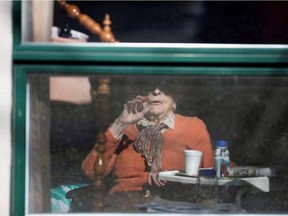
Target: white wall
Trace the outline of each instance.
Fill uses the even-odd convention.
[[[0,178],[0,194],[1,199],[0,204],[0,216],[8,216],[10,213],[10,181],[11,147],[11,124],[10,117],[11,119],[12,96],[12,32],[12,0],[0,0],[0,24],[1,28],[0,35],[1,33],[0,40]]]

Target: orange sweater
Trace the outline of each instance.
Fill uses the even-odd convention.
[[[185,117],[175,113],[175,123],[174,130],[168,128],[163,134],[164,141],[163,150],[163,170],[184,170],[184,149],[192,149],[199,150],[203,152],[201,167],[213,167],[214,163],[214,160],[210,137],[205,124],[198,117]],[[133,143],[139,132],[135,124],[133,124],[126,128],[122,133],[128,136],[128,140],[120,145],[119,144],[120,142],[113,137],[109,130],[106,131],[106,137],[107,137],[105,157],[106,163],[106,174],[113,172],[115,179],[115,184],[111,190],[114,191],[138,191],[142,190],[142,186],[147,182],[148,173],[145,169],[145,162],[141,154],[136,152],[133,147]],[[83,172],[92,178],[94,174],[93,168],[97,154],[93,149],[87,156],[82,165]]]

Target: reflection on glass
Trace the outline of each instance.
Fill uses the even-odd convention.
[[[184,95],[177,103],[177,113],[187,116],[197,116],[205,122],[211,137],[212,143],[218,139],[224,139],[229,141],[230,159],[240,166],[275,167],[288,168],[286,157],[287,153],[287,129],[288,103],[287,99],[288,87],[288,79],[284,77],[252,76],[248,77],[238,76],[177,76],[173,77],[161,76],[110,76],[109,119],[111,123],[119,116],[125,103],[138,95],[142,95],[153,88],[154,80],[166,80],[171,79],[176,82],[176,86],[164,86],[168,89],[174,87]],[[27,146],[29,153],[28,163],[29,169],[29,181],[27,191],[29,195],[28,206],[30,213],[49,213],[77,211],[71,207],[73,200],[65,198],[67,191],[91,185],[92,181],[81,173],[81,163],[93,147],[96,141],[97,127],[97,116],[95,110],[96,93],[101,76],[95,75],[71,77],[72,76],[51,77],[43,75],[28,75],[30,101],[29,102],[29,142]],[[248,193],[242,201],[242,208],[248,213],[268,213],[287,212],[286,193],[281,191],[266,193]],[[170,181],[168,185],[175,195],[169,196],[169,200],[178,201],[180,193],[182,201],[193,202],[193,197],[189,191],[193,192],[193,186],[189,187],[185,184],[185,189],[176,192]],[[221,188],[219,192],[219,202],[234,203],[235,193],[235,187]],[[110,177],[104,181],[105,192],[114,184]],[[81,202],[85,202],[85,197],[91,199],[91,194],[85,194]],[[175,188],[180,188],[184,185],[179,185]]]

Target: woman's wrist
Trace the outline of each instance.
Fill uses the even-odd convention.
[[[111,133],[114,137],[118,139],[121,138],[122,134],[122,133],[129,125],[130,124],[126,124],[120,121],[118,117],[110,126],[109,129]]]

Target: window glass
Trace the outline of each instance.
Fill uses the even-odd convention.
[[[270,168],[274,177],[269,177],[270,185],[269,192],[260,191],[252,187],[254,193],[246,193],[241,200],[241,212],[234,205],[236,193],[243,186],[219,186],[219,205],[225,203],[231,204],[231,208],[224,210],[232,213],[288,213],[286,183],[288,164],[286,158],[288,151],[287,145],[288,115],[287,108],[288,78],[280,76],[236,76],[231,75],[219,76],[176,76],[114,75],[108,76],[110,89],[108,104],[108,124],[99,123],[99,115],[97,115],[97,91],[100,79],[108,78],[100,75],[62,76],[52,76],[36,74],[29,74],[28,79],[28,102],[27,119],[28,123],[27,132],[27,177],[26,193],[28,197],[26,204],[29,214],[42,213],[67,213],[78,210],[70,206],[82,195],[80,206],[90,201],[92,191],[77,194],[76,199],[67,199],[66,193],[74,189],[91,185],[92,181],[81,172],[81,163],[96,143],[96,135],[99,131],[99,125],[107,127],[120,115],[124,104],[138,95],[146,95],[154,89],[157,82],[167,94],[177,93],[177,106],[176,113],[186,116],[197,116],[205,122],[213,144],[220,139],[228,140],[229,145],[230,159],[238,166],[251,166],[261,168]],[[177,201],[177,195],[184,194],[188,196],[183,201],[191,202],[192,197],[197,196],[191,192],[187,194],[178,190],[174,195],[172,201]],[[105,194],[113,184],[114,179],[110,176],[104,182]],[[195,213],[195,209],[190,209],[190,213]],[[193,191],[193,184],[191,188],[186,190]],[[79,212],[87,212],[80,208]]]
[[[109,14],[112,22],[112,31],[116,39],[121,42],[150,43],[215,43],[250,44],[287,44],[287,24],[288,16],[286,12],[288,7],[288,3],[285,1],[274,2],[276,1],[90,1],[89,1],[66,1],[67,4],[78,6],[80,13],[87,15],[103,27],[102,23],[106,14]],[[23,8],[29,11],[22,21],[25,26],[23,35],[25,40],[31,41],[34,35],[29,35],[29,26],[35,25],[36,27],[31,29],[36,32],[37,26],[41,27],[41,23],[37,24],[37,20],[41,20],[43,27],[46,17],[53,20],[52,25],[59,28],[61,32],[61,36],[67,36],[64,30],[71,29],[85,34],[89,36],[88,42],[99,42],[99,38],[97,34],[93,34],[80,24],[77,20],[67,16],[67,12],[60,5],[58,1],[54,1],[54,8],[46,4],[45,11],[41,12],[37,8],[33,13],[33,4],[25,1],[26,6]],[[41,29],[39,34],[44,34],[46,29]],[[44,15],[51,7],[50,15]],[[51,26],[51,22],[47,21],[47,25]],[[75,33],[73,37],[77,37],[77,33]],[[42,4],[47,3],[42,0]]]

